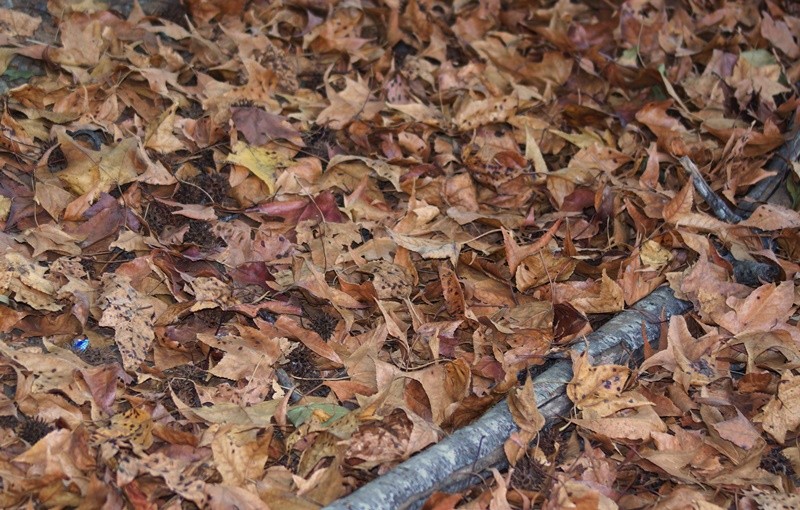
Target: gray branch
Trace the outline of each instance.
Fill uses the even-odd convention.
[[[474,483],[491,467],[502,468],[506,466],[503,444],[513,431],[517,430],[505,398],[476,421],[399,465],[391,471],[367,484],[350,495],[332,503],[324,510],[375,510],[418,509],[434,491],[457,491]],[[692,306],[687,302],[676,299],[669,288],[661,287],[637,303],[632,309],[623,311],[595,332],[587,336],[585,342],[575,347],[577,351],[582,351],[586,345],[596,364],[624,363],[632,359],[640,359],[644,341],[643,329],[648,339],[658,339],[663,321],[674,315],[685,313]],[[572,361],[559,360],[534,379],[534,390],[539,409],[549,423],[568,415],[573,406],[566,395],[566,385],[572,378]]]

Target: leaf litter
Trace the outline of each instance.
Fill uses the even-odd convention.
[[[345,495],[475,418],[505,395],[520,429],[505,445],[511,468],[453,496],[433,494],[425,508],[784,508],[797,506],[798,418],[798,194],[796,162],[782,197],[760,205],[744,221],[723,222],[708,203],[708,192],[737,208],[749,190],[770,175],[766,164],[796,126],[800,12],[794,2],[492,2],[270,2],[235,0],[136,3],[56,0],[0,9],[3,77],[0,196],[0,330],[0,417],[0,506],[145,508],[166,507],[319,508]],[[574,376],[566,392],[576,407],[561,427],[548,428],[518,372],[547,360],[662,284],[695,309],[671,320],[641,366],[593,365],[588,356],[573,354]],[[763,264],[771,270],[744,279],[741,267]]]

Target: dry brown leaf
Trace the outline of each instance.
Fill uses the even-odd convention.
[[[794,285],[790,282],[783,282],[776,286],[772,284],[762,285],[745,298],[731,297],[727,299],[727,303],[731,310],[723,314],[716,314],[712,315],[719,325],[723,327],[735,335],[745,333],[759,331],[769,331],[787,320],[794,309]]]
[[[177,105],[173,105],[170,109],[164,112],[149,128],[145,140],[144,147],[162,153],[168,153],[180,150],[184,147],[184,143],[173,134],[175,126]]]
[[[377,298],[382,300],[389,299],[396,299],[401,300],[408,297],[412,289],[411,278],[407,271],[402,267],[384,260],[378,260],[367,263],[357,269],[360,272],[370,275],[372,279],[372,284],[375,290]]]
[[[579,426],[612,439],[621,440],[636,440],[645,441],[650,439],[652,434],[666,431],[667,427],[649,404],[635,408],[624,416],[617,415],[600,418],[582,419],[573,419],[572,422]]]
[[[608,277],[604,269],[601,278],[595,282],[580,282],[556,283],[552,285],[554,303],[560,303],[567,302],[583,313],[612,313],[621,311],[624,307],[623,289],[615,281]]]
[[[515,279],[517,287],[521,292],[526,290],[550,283],[564,281],[568,280],[572,275],[577,263],[574,259],[564,256],[558,256],[546,250],[542,250],[538,253],[527,257],[522,260],[516,268]]]
[[[216,467],[222,477],[223,483],[232,487],[243,487],[248,485],[248,481],[263,477],[265,464],[267,463],[269,454],[268,447],[272,437],[268,434],[259,438],[256,430],[248,426],[224,425],[214,425],[208,428],[208,434],[213,437],[210,445]]]
[[[711,425],[723,439],[727,440],[739,447],[748,450],[754,447],[761,436],[760,432],[756,429],[750,421],[737,409],[735,418],[712,424]]]
[[[370,100],[371,93],[367,84],[360,80],[356,81],[347,78],[345,89],[337,93],[332,87],[328,86],[328,97],[331,103],[316,117],[316,122],[321,125],[327,125],[332,129],[343,129],[348,123],[357,118],[370,118],[384,105],[379,102]]]
[[[791,441],[797,431],[793,373],[800,362],[796,285],[799,215],[772,199],[736,226],[718,221],[673,160],[691,156],[710,188],[733,206],[749,201],[748,192],[774,173],[778,147],[789,141],[800,73],[800,18],[793,2],[692,2],[692,9],[663,9],[658,2],[538,2],[442,2],[389,0],[367,5],[319,0],[280,2],[140,0],[127,12],[119,1],[49,0],[48,15],[15,1],[0,10],[0,163],[0,330],[5,335],[0,346],[0,440],[10,455],[0,466],[0,506],[161,508],[183,503],[200,507],[317,510],[475,419],[505,395],[518,428],[502,445],[516,471],[427,502],[427,508],[508,508],[727,508],[793,504],[740,487],[785,490],[786,458],[799,470],[797,448],[772,449],[767,440]],[[649,294],[665,281],[695,308],[693,318],[672,317],[631,384],[627,366],[594,366],[577,357],[567,395],[576,403],[576,420],[565,429],[540,432],[543,420],[534,398],[535,378],[516,390],[516,373],[565,349],[611,314]],[[734,281],[739,275],[722,248],[739,260],[767,261],[778,270],[771,284],[752,288]]]
[[[788,228],[793,229],[800,228],[800,214],[796,211],[774,204],[762,204],[750,216],[737,225],[752,227],[767,231],[779,230]]]
[[[21,254],[10,250],[0,260],[0,289],[9,295],[13,295],[16,300],[27,304],[36,309],[42,310],[59,311],[63,306],[56,302],[54,296],[57,290],[56,285],[46,278],[47,268],[37,264]]]
[[[304,345],[317,354],[333,362],[341,365],[342,361],[338,355],[316,332],[307,330],[303,328],[297,323],[286,316],[282,314],[275,323],[275,327],[289,338],[296,338]]]
[[[545,419],[539,410],[536,402],[532,380],[529,377],[524,386],[515,389],[509,396],[508,402],[509,408],[516,424],[526,433],[532,436],[539,432],[545,426]]]
[[[28,37],[32,36],[41,23],[41,18],[24,13],[19,11],[6,8],[0,9],[0,24],[9,37],[15,37],[17,36]]]
[[[441,241],[409,236],[399,233],[390,231],[390,235],[392,239],[397,245],[419,254],[426,259],[449,259],[454,266],[456,265],[462,245],[463,244],[451,241]]]
[[[117,186],[126,184],[138,179],[138,151],[139,143],[137,139],[132,137],[124,139],[113,147],[105,146],[98,151],[88,149],[78,144],[64,132],[58,132],[59,141],[69,164],[67,168],[58,174],[58,178],[68,185],[73,192],[79,195],[107,192]]]
[[[455,272],[447,263],[439,264],[439,277],[444,297],[448,312],[452,316],[458,317],[464,313],[466,309],[463,290]]]
[[[791,372],[787,371],[782,374],[776,394],[764,408],[761,420],[764,431],[770,434],[778,443],[784,444],[787,433],[796,431],[800,424],[800,377],[794,376]]]

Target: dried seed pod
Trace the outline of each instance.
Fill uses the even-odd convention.
[[[333,316],[327,313],[323,312],[310,318],[311,324],[311,329],[317,333],[326,341],[330,339],[339,321]]]

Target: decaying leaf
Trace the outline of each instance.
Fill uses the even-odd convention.
[[[102,296],[103,306],[103,314],[99,322],[101,326],[114,328],[115,334],[115,341],[118,345],[125,370],[135,371],[148,355],[154,337],[153,326],[156,318],[163,309],[163,304],[157,300],[141,294],[131,286],[130,278],[122,277],[115,278],[111,275],[106,275],[103,281],[104,285],[104,292]]]
[[[627,367],[611,365],[590,366],[588,356],[585,352],[579,355],[573,353],[573,379],[567,387],[567,394],[577,408],[590,413],[594,416],[606,416],[616,411],[613,407],[614,401],[620,397],[630,374]],[[635,402],[631,401],[627,403],[632,407]]]

